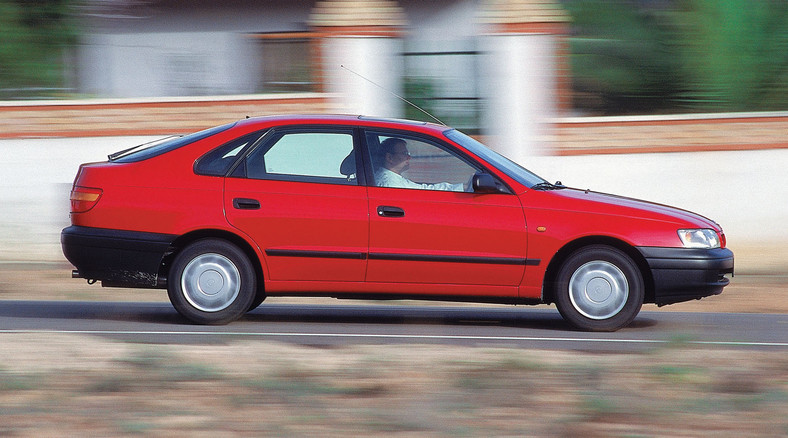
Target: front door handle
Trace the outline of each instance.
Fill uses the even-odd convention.
[[[233,206],[235,209],[248,210],[253,210],[260,209],[261,206],[259,201],[254,199],[244,198],[233,198]]]
[[[382,217],[404,217],[405,213],[404,210],[398,207],[388,206],[378,206],[377,211],[378,215]]]

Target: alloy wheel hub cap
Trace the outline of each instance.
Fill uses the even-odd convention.
[[[604,261],[592,261],[581,266],[575,271],[570,279],[569,286],[570,299],[575,309],[584,316],[591,319],[600,320],[612,317],[620,312],[626,304],[629,293],[629,286],[625,274],[614,264]]]
[[[240,272],[233,262],[226,257],[219,254],[208,253],[198,256],[189,262],[185,268],[181,280],[181,285],[184,296],[190,304],[201,311],[210,312],[220,311],[230,306],[238,296],[240,289]]]

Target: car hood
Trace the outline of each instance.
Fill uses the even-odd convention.
[[[695,213],[674,207],[627,197],[585,190],[566,188],[539,192],[552,199],[546,204],[552,209],[621,216],[649,220],[653,220],[674,223],[682,227],[707,228],[722,231],[720,225],[710,219]]]

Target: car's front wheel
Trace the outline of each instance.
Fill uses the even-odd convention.
[[[580,329],[594,331],[613,331],[628,325],[639,312],[644,300],[644,284],[643,277],[637,266],[629,256],[618,249],[603,245],[595,245],[579,249],[568,257],[558,272],[555,293],[555,302],[561,315],[570,323]]]
[[[201,324],[225,324],[237,319],[249,310],[256,296],[256,278],[252,264],[242,250],[227,241],[216,239],[203,239],[194,242],[185,248],[176,256],[170,269],[168,285],[168,293],[171,303],[180,314],[193,322]]]

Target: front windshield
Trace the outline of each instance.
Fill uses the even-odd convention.
[[[489,163],[519,183],[530,188],[539,184],[547,183],[547,181],[524,168],[518,164],[490,149],[478,141],[455,129],[452,129],[444,132],[445,136],[468,150]]]

